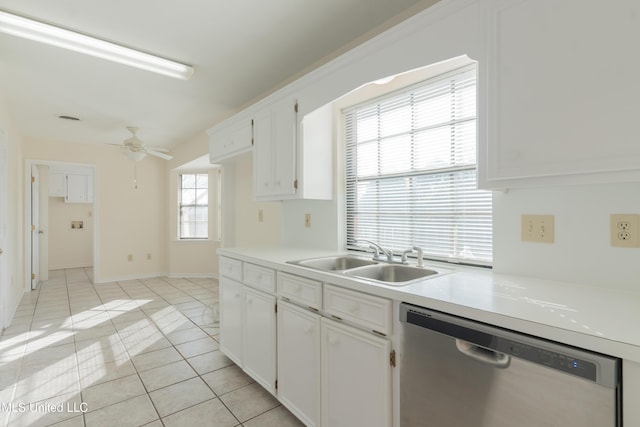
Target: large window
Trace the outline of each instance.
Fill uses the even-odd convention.
[[[398,253],[413,246],[422,247],[426,257],[455,262],[490,264],[492,259],[492,203],[491,192],[476,190],[476,67],[466,67],[371,101],[344,110],[346,149],[346,191],[347,247],[351,249],[361,248],[364,244],[358,243],[358,239],[372,240]]]
[[[193,174],[180,174],[180,225],[179,227],[180,239],[208,239],[208,173],[195,173]]]

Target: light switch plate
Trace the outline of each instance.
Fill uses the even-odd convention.
[[[554,227],[554,215],[522,215],[521,220],[521,240],[523,241],[549,243],[554,243],[554,236],[555,232]]]

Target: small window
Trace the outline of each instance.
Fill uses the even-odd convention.
[[[179,229],[180,235],[180,239],[208,239],[208,173],[197,173],[195,174],[180,174],[180,224]]]
[[[346,244],[349,249],[363,248],[358,239],[372,240],[397,253],[414,246],[422,247],[426,257],[440,260],[487,265],[492,262],[492,193],[476,189],[476,67],[467,67],[344,110],[346,154]]]

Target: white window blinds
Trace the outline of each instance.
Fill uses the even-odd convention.
[[[346,132],[347,248],[354,249],[361,247],[355,241],[359,239],[373,240],[398,253],[415,245],[422,247],[426,257],[454,262],[490,264],[492,259],[492,197],[490,192],[476,190],[476,69],[466,68],[432,79],[372,101],[344,110]]]

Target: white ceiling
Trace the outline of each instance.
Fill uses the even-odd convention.
[[[14,120],[25,138],[92,143],[119,143],[130,136],[125,126],[140,127],[139,138],[149,145],[169,148],[189,139],[233,113],[248,102],[261,96],[349,43],[366,38],[395,22],[432,4],[435,0],[185,0],[110,0],[0,0],[0,9],[50,23],[192,65],[196,71],[189,81],[178,80],[0,33],[0,97],[5,100]],[[75,122],[58,119],[60,115],[76,116],[82,120]]]

